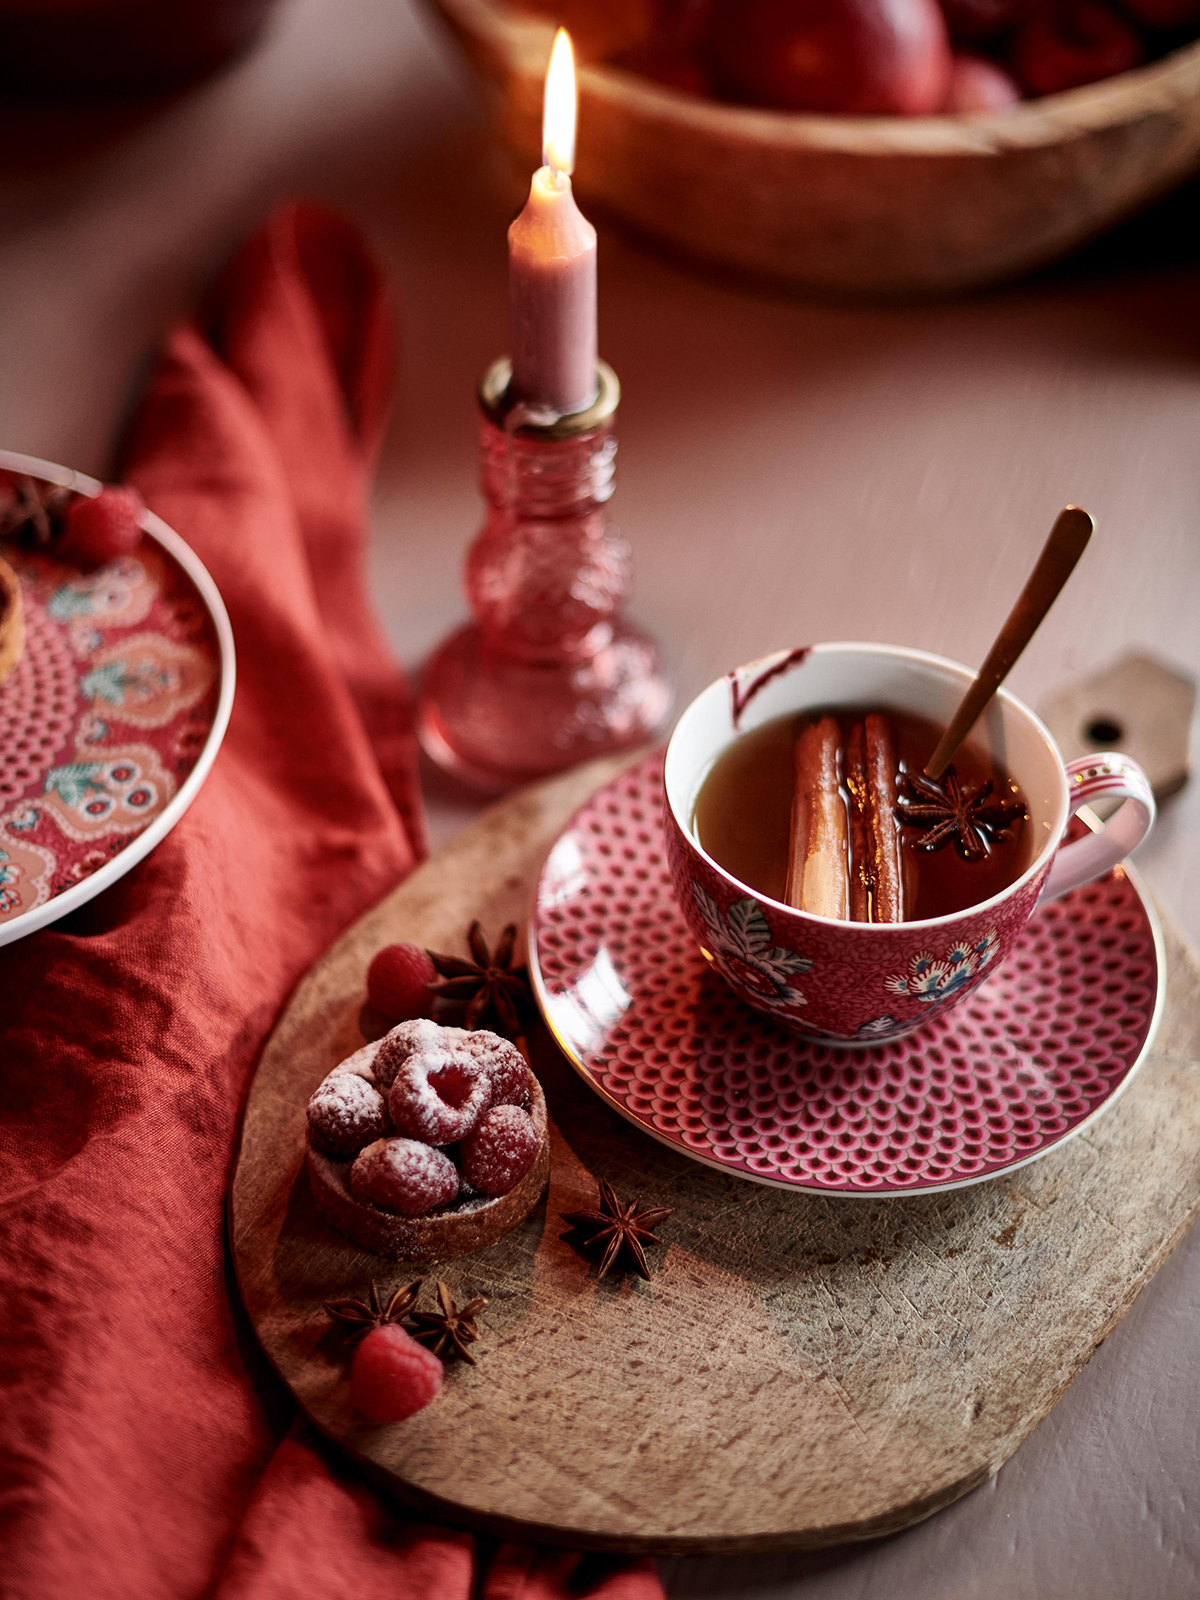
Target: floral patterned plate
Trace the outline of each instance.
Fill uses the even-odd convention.
[[[143,543],[129,556],[87,573],[49,556],[6,547],[3,553],[20,578],[26,631],[25,654],[0,685],[0,946],[24,936],[82,905],[126,873],[168,833],[196,795],[215,758],[227,725],[234,691],[234,647],[228,617],[214,582],[182,539],[152,513],[145,513]],[[0,451],[0,468],[90,494],[101,486],[92,478],[30,457]]]
[[[902,976],[905,995],[930,1005],[930,1020],[911,1035],[850,1049],[806,1039],[740,1002],[700,952],[675,901],[662,842],[662,756],[629,768],[582,807],[551,850],[537,885],[530,929],[530,971],[542,1016],[576,1070],[615,1110],[653,1137],[694,1159],[753,1181],[810,1192],[868,1197],[951,1190],[1006,1173],[1046,1154],[1088,1125],[1126,1086],[1151,1044],[1165,990],[1161,937],[1154,914],[1127,867],[1038,910],[1010,957],[968,991],[991,951],[927,952]],[[772,957],[752,927],[725,930],[749,963]]]

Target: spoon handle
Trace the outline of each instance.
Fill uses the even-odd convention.
[[[924,770],[926,778],[937,781],[954,758],[957,750],[1036,631],[1076,565],[1093,532],[1092,518],[1084,511],[1071,505],[1060,513],[1035,566],[971,686]]]

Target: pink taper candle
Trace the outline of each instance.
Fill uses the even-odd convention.
[[[563,415],[586,409],[596,398],[596,231],[580,212],[573,197],[570,175],[574,162],[576,107],[575,69],[569,36],[560,28],[555,40],[546,79],[543,126],[543,165],[533,176],[528,203],[508,231],[510,331],[513,394],[532,408]]]

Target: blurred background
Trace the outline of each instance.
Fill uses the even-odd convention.
[[[630,157],[584,70],[579,146],[582,200],[601,225],[601,350],[623,379],[617,517],[635,545],[635,613],[661,637],[685,698],[730,664],[809,637],[881,637],[977,661],[1059,506],[1076,499],[1097,516],[1101,538],[1018,670],[1015,687],[1034,701],[1131,645],[1149,646],[1195,671],[1200,577],[1197,357],[1200,352],[1196,186],[1186,186],[1065,260],[1007,286],[896,302],[752,283],[725,265],[700,270],[610,221],[614,207],[591,201],[587,175],[611,154],[633,186],[657,184],[653,145]],[[535,33],[522,72],[473,74],[443,20],[415,0],[302,0],[169,9],[206,18],[233,59],[182,88],[131,91],[128,80],[183,73],[188,62],[116,59],[112,49],[71,57],[87,88],[64,83],[61,50],[88,6],[22,3],[38,23],[0,105],[0,436],[6,444],[102,474],[162,333],[274,199],[304,191],[356,217],[389,269],[399,309],[400,371],[396,410],[378,481],[373,558],[377,597],[399,657],[412,669],[462,613],[459,561],[477,525],[474,387],[488,362],[505,348],[505,226],[521,205],[533,156],[515,157],[493,132],[497,98],[511,137],[528,142],[523,107],[539,81],[549,23],[510,12]],[[1147,856],[1151,868],[1164,851],[1200,892],[1200,828],[1189,797],[1170,810]],[[622,93],[667,96],[669,113],[783,124],[813,121],[721,105],[613,72]],[[816,120],[840,138],[957,124],[828,116]],[[456,827],[473,804],[436,789],[434,839]],[[21,39],[11,0],[2,7],[6,63]],[[990,141],[1002,116],[1043,118],[1037,100],[981,123]],[[1200,934],[1199,892],[1178,908]],[[851,171],[838,192],[851,218],[857,198]]]

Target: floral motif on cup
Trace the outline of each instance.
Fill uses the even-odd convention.
[[[910,1024],[900,1022],[891,1014],[884,1014],[861,1024],[856,1030],[856,1037],[862,1039],[885,1039],[908,1031]]]
[[[95,664],[80,680],[80,691],[97,712],[105,711],[126,723],[150,728],[165,725],[183,710],[196,703],[210,688],[215,674],[212,659],[186,643],[169,640],[157,633],[129,637],[95,654]]]
[[[758,902],[749,896],[733,902],[726,911],[699,883],[692,879],[691,891],[709,933],[710,953],[718,970],[736,986],[750,991],[759,1007],[787,1012],[806,1005],[805,994],[791,983],[792,978],[812,970],[812,961],[794,951],[775,944],[771,928]]]
[[[887,977],[885,986],[890,992],[928,1004],[938,1004],[959,993],[977,980],[996,953],[998,942],[997,931],[993,926],[975,942],[963,941],[955,943],[940,958],[928,951],[921,951],[912,957],[907,971]]]
[[[130,746],[99,759],[74,761],[51,769],[44,780],[43,803],[59,827],[72,838],[82,841],[115,831],[138,830],[170,800],[176,787],[173,779],[163,767],[156,752],[148,746]]]

